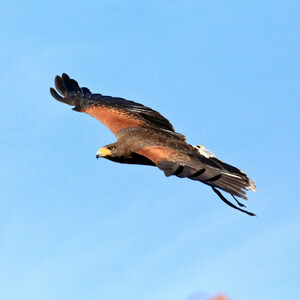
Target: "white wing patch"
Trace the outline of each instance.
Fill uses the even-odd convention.
[[[213,152],[212,152],[205,147],[206,146],[200,145],[196,145],[198,146],[193,146],[196,150],[197,148],[198,153],[201,155],[202,155],[207,158],[216,157]]]
[[[196,148],[199,154],[207,158],[213,158],[211,157],[215,158],[216,157],[213,152],[212,152],[205,147],[206,146],[200,145],[196,145],[198,146],[194,146],[192,147]],[[232,177],[238,178],[242,177],[241,176],[233,174],[224,170],[221,170],[223,171],[219,171],[222,173]]]

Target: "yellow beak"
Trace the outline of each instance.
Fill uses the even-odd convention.
[[[110,150],[105,147],[104,147],[100,149],[99,149],[96,154],[96,158],[98,159],[99,157],[103,157],[111,155],[111,150]]]

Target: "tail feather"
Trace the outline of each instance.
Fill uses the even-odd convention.
[[[194,160],[184,163],[177,162],[163,161],[158,163],[158,167],[164,171],[166,176],[174,175],[180,178],[188,178],[193,180],[200,181],[208,185],[212,186],[217,187],[227,192],[243,199],[247,200],[247,197],[245,195],[249,185],[248,182],[248,177],[242,173],[240,176],[236,175],[232,176],[232,174],[225,170],[212,167],[208,165],[199,165],[199,161],[192,161]]]
[[[227,180],[236,183],[240,182],[245,190],[249,190],[256,191],[254,182],[248,177],[246,173],[241,170],[226,163],[216,158],[212,159],[223,169],[224,169],[228,172],[227,175],[229,176]]]
[[[227,192],[236,196],[245,199],[243,200],[247,200],[247,198],[245,195],[246,193],[244,189],[243,190],[243,185],[231,182],[226,180],[227,179],[223,176],[222,176],[219,181],[215,182],[214,184],[210,184],[206,182],[203,182],[211,186],[219,187],[220,188],[226,192]]]
[[[250,215],[255,215],[237,207],[225,198],[218,189],[220,189],[232,195],[237,202],[239,206],[243,207],[244,205],[237,200],[234,196],[247,200],[246,191],[250,189],[254,190],[254,184],[252,180],[248,178],[246,174],[238,169],[229,165],[220,163],[219,159],[215,168],[212,165],[204,164],[193,155],[190,156],[191,160],[184,162],[161,161],[157,165],[160,169],[164,171],[166,176],[174,175],[180,178],[188,178],[193,180],[200,181],[205,184],[211,186],[214,191],[220,198],[223,201],[227,204],[237,209]],[[234,169],[234,172],[228,171]]]
[[[254,182],[249,178],[248,177],[246,173],[239,169],[220,160],[209,150],[204,146],[202,145],[193,146],[193,148],[197,150],[198,156],[197,158],[201,161],[205,163],[211,164],[211,166],[214,166],[219,169],[222,170],[223,178],[226,177],[226,180],[229,185],[229,181],[235,185],[240,185],[243,189],[248,190],[256,191]]]

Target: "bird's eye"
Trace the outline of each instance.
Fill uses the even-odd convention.
[[[107,148],[108,150],[112,150],[115,149],[115,146],[108,146]]]

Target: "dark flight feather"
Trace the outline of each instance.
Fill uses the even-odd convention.
[[[74,110],[84,112],[88,107],[95,106],[95,107],[100,106],[122,111],[125,115],[127,113],[129,118],[135,117],[138,120],[140,120],[141,126],[148,127],[152,127],[160,129],[164,129],[174,133],[174,128],[170,122],[158,112],[141,104],[118,97],[105,96],[101,94],[92,94],[89,89],[82,87],[81,89],[77,82],[64,73],[61,77],[56,75],[55,80],[55,86],[58,93],[52,88],[50,88],[51,95],[57,100],[64,103],[75,106]],[[184,136],[178,134],[178,138],[180,135],[183,140]],[[62,98],[59,94],[60,94],[64,97]]]

